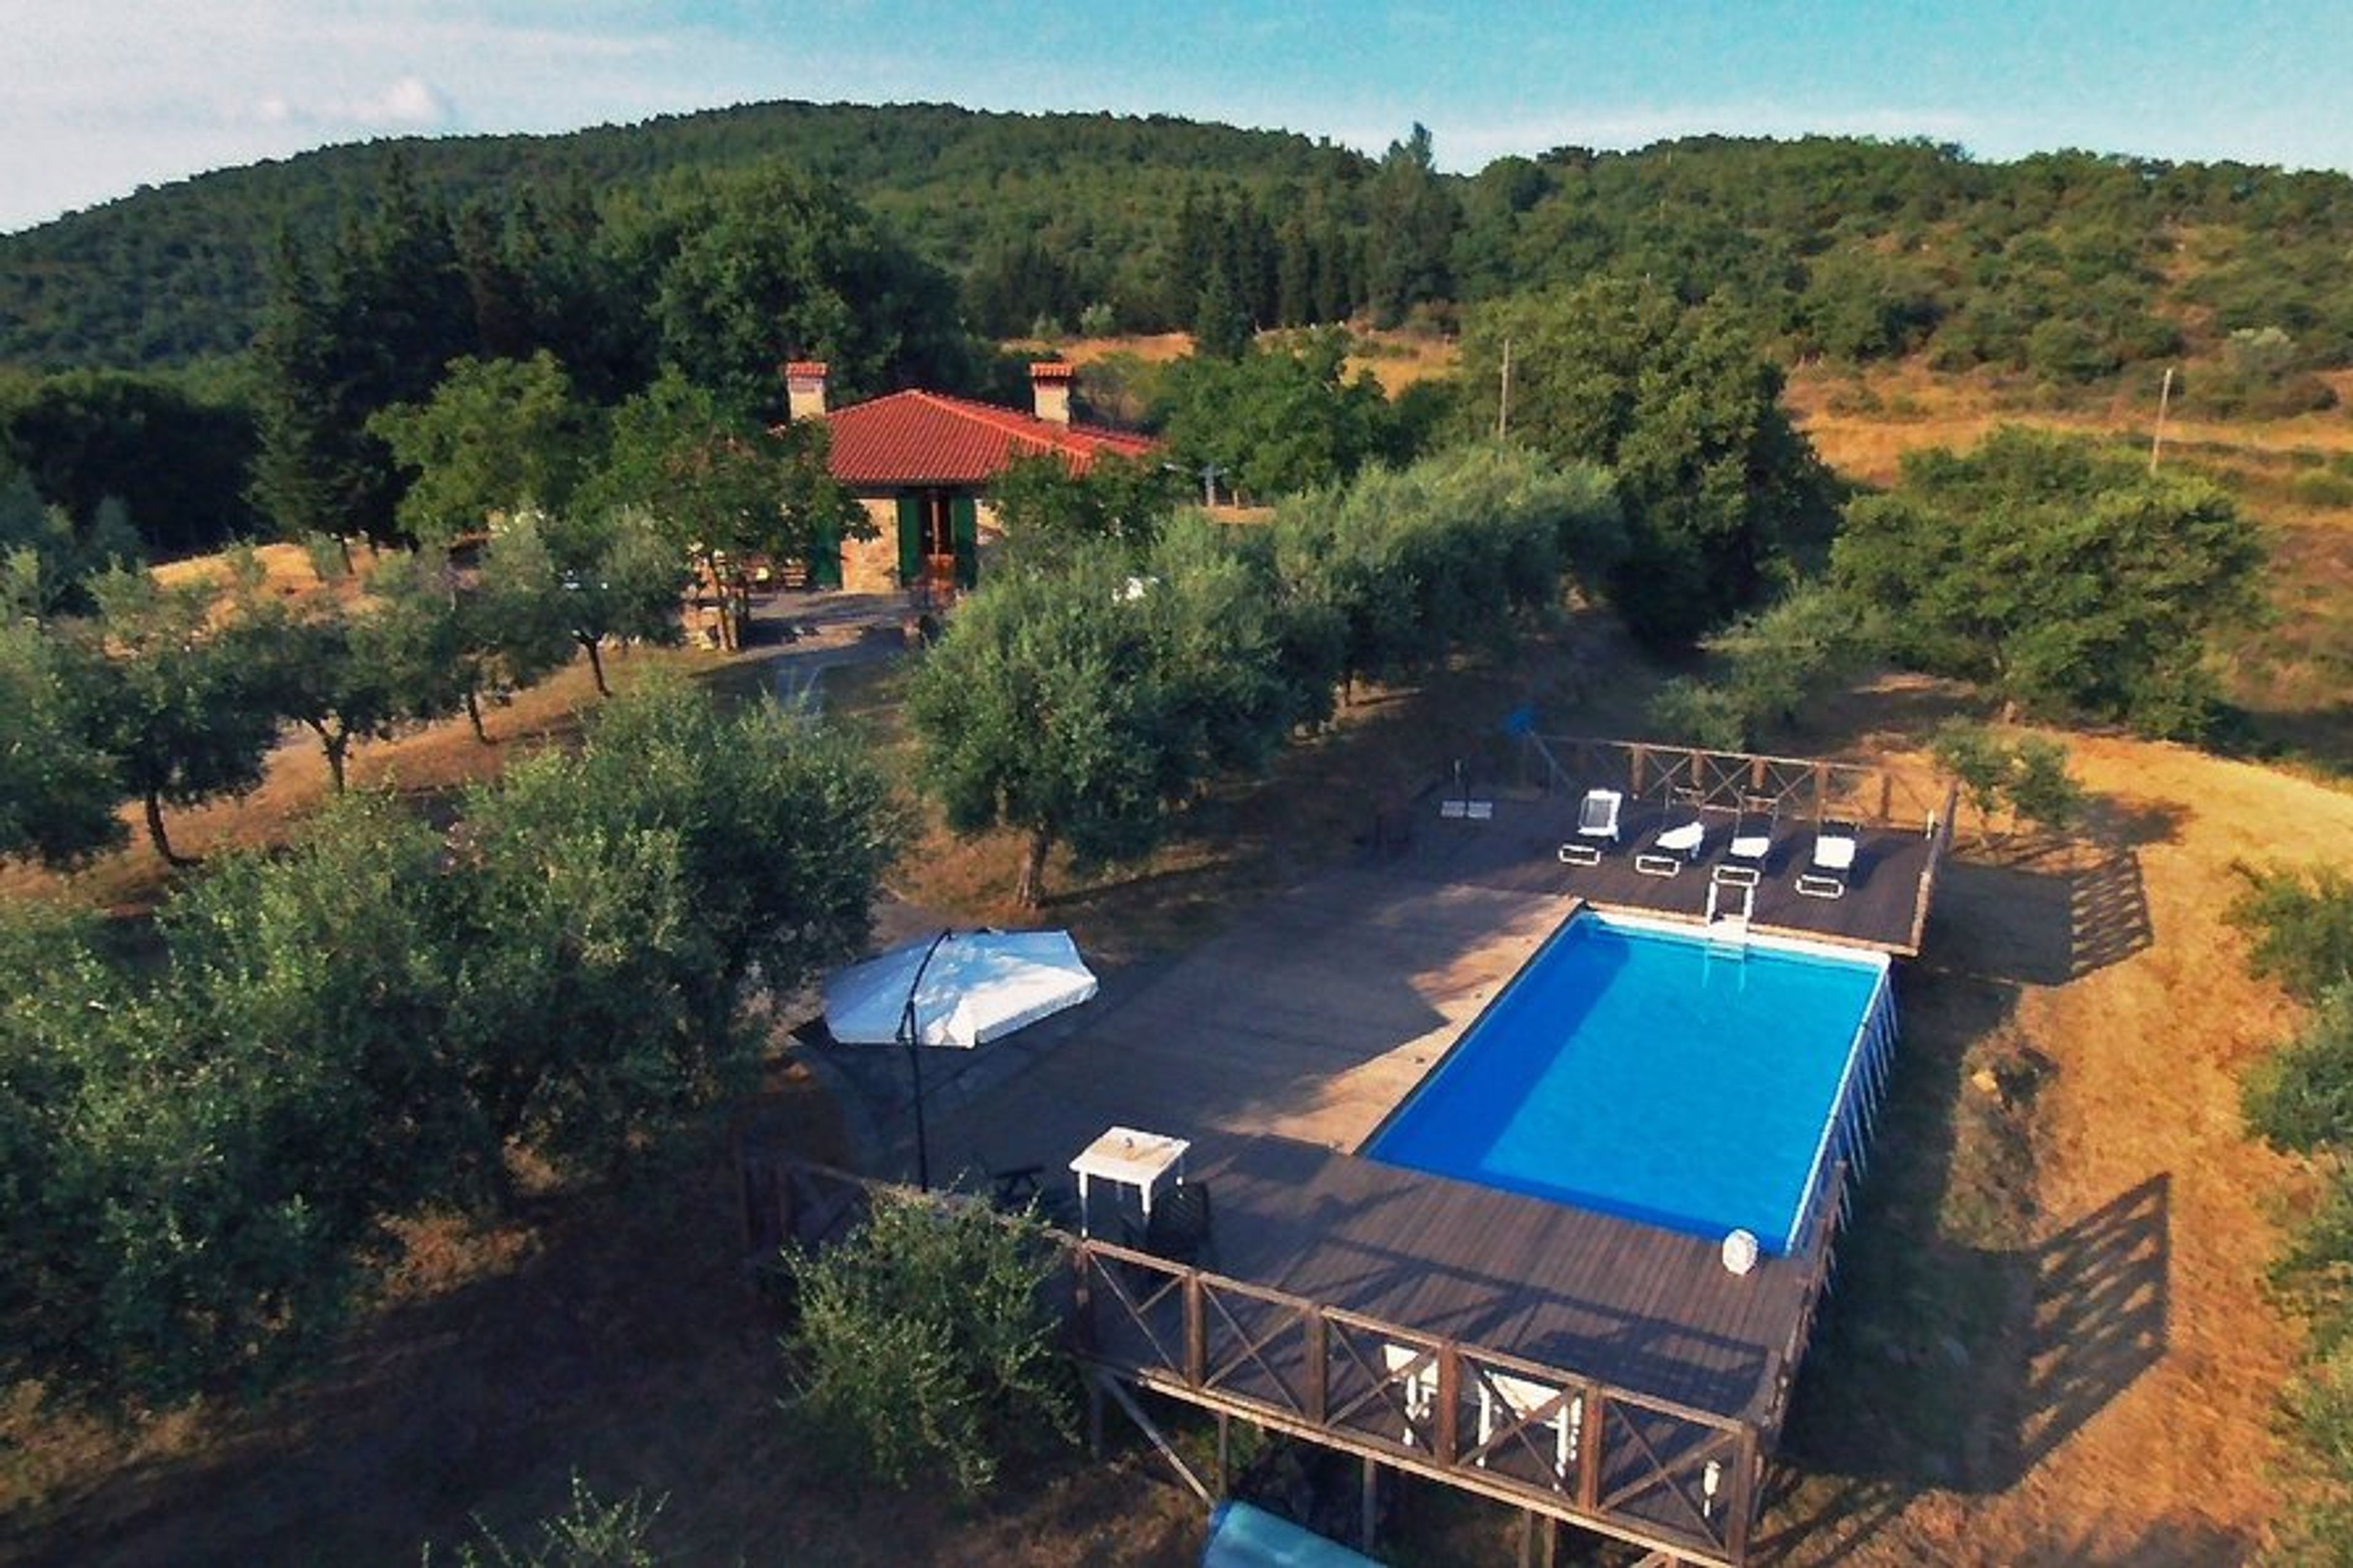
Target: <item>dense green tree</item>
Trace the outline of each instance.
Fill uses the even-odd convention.
[[[470,1093],[497,1137],[522,1139],[551,1159],[595,1173],[621,1163],[637,1136],[741,1086],[760,1044],[734,1022],[745,987],[756,983],[788,991],[865,942],[873,891],[897,847],[899,829],[885,780],[843,741],[764,703],[730,717],[693,689],[656,682],[602,709],[578,752],[544,752],[470,792],[464,807],[471,906],[459,1011],[449,1026],[467,1061]]]
[[[533,686],[565,667],[577,647],[563,576],[534,520],[527,519],[525,525],[499,531],[486,545],[471,582],[459,581],[455,604],[455,653],[449,669],[477,741],[489,743],[482,710],[483,700],[504,700],[518,689]],[[441,576],[441,567],[420,569],[420,578]]]
[[[1209,557],[1201,539],[1163,540],[1172,573],[1185,559],[1183,584],[1148,568],[1141,574],[1112,551],[1083,555],[1060,573],[1017,572],[992,577],[961,605],[944,639],[927,654],[911,681],[907,714],[923,744],[922,773],[960,833],[1007,826],[1028,840],[1016,896],[1026,905],[1040,902],[1049,855],[1066,845],[1082,868],[1145,854],[1164,833],[1170,813],[1219,770],[1261,758],[1288,728],[1292,705],[1278,676],[1280,636],[1270,595],[1240,589],[1243,563]]]
[[[368,431],[385,443],[409,479],[396,513],[401,531],[419,543],[445,548],[462,536],[481,531],[499,515],[530,506],[563,510],[599,443],[598,418],[575,397],[569,378],[554,356],[543,349],[526,360],[455,359],[426,403],[394,405],[369,416]]]
[[[1396,326],[1415,305],[1454,298],[1450,259],[1460,214],[1455,195],[1435,169],[1432,141],[1428,129],[1417,122],[1406,139],[1390,144],[1366,189],[1367,280],[1370,306],[1379,325]]]
[[[141,802],[150,841],[165,861],[185,865],[169,842],[162,808],[193,805],[221,795],[244,794],[259,784],[277,734],[278,710],[263,672],[269,654],[247,623],[216,624],[211,614],[216,595],[207,587],[164,589],[145,573],[114,570],[92,582],[101,614],[92,631],[103,641],[104,661],[93,706],[96,748],[114,760],[117,778],[128,795]]]
[[[2353,874],[2338,867],[2323,865],[2306,870],[2289,868],[2240,868],[2247,885],[2234,897],[2227,912],[2230,922],[2249,935],[2252,943],[2248,963],[2252,973],[2276,981],[2294,997],[2311,1004],[2332,991],[2353,986]]]
[[[232,392],[198,390],[187,378],[105,371],[79,371],[42,377],[0,378],[0,453],[23,468],[43,496],[88,528],[110,497],[121,504],[140,542],[137,555],[170,558],[207,551],[252,531],[259,519],[242,494],[256,443],[252,414]]]
[[[290,238],[283,243],[265,321],[253,344],[259,442],[252,497],[285,531],[392,540],[397,532],[396,510],[405,488],[387,446],[368,421],[393,405],[425,403],[450,362],[479,347],[473,315],[445,209],[421,188],[405,161],[388,163],[368,215],[342,230],[322,260],[315,260]]]
[[[555,1169],[603,1175],[741,1081],[758,1047],[736,1005],[758,984],[790,990],[866,941],[870,901],[898,831],[886,781],[860,754],[773,708],[723,716],[704,695],[670,687],[617,701],[590,723],[579,752],[549,752],[468,793],[460,829],[445,838],[386,797],[344,796],[275,852],[230,857],[174,892],[157,921],[160,942],[132,963],[112,954],[92,928],[20,901],[0,904],[0,1192],[1,1376],[57,1399],[121,1405],[170,1401],[227,1384],[262,1385],[324,1346],[364,1298],[368,1270],[392,1249],[385,1222],[428,1205],[475,1208],[501,1200],[518,1148]]]
[[[1296,350],[1253,350],[1231,361],[1197,355],[1171,365],[1163,376],[1155,409],[1170,458],[1195,472],[1214,467],[1227,487],[1250,499],[1265,500],[1347,479],[1367,463],[1396,450],[1388,407],[1377,379],[1367,371],[1345,379],[1346,333],[1335,329],[1307,333]]]
[[[1177,501],[1177,478],[1152,458],[1131,460],[1108,456],[1097,458],[1084,473],[1075,473],[1060,457],[1039,455],[1016,458],[990,486],[989,500],[1006,536],[1008,566],[1056,570],[1101,546],[1108,544],[1138,560],[1156,538]]]
[[[779,418],[785,412],[779,365],[796,357],[825,360],[841,396],[871,395],[909,384],[960,388],[973,374],[971,347],[955,319],[954,287],[945,275],[892,239],[839,188],[777,163],[712,183],[662,209],[654,226],[665,258],[651,304],[665,363],[716,393],[726,405]]]
[[[482,592],[440,552],[422,550],[385,556],[369,576],[360,611],[364,625],[359,651],[383,669],[396,722],[429,722],[465,709],[475,721],[476,738],[482,739],[478,700],[497,647],[481,613]],[[532,674],[534,680],[569,658],[569,642],[557,637],[553,658]]]
[[[821,423],[802,420],[774,428],[728,410],[716,395],[671,371],[615,412],[608,451],[581,495],[577,510],[589,514],[639,513],[657,521],[681,558],[693,560],[702,583],[718,599],[723,646],[738,647],[749,614],[753,558],[812,560],[837,552],[844,538],[872,538],[875,527],[849,490],[833,479],[827,463],[827,431]]]
[[[1689,309],[1655,286],[1601,279],[1565,290],[1490,304],[1478,313],[1464,341],[1465,418],[1493,426],[1502,389],[1505,343],[1511,345],[1507,422],[1512,434],[1560,461],[1598,463],[1614,473],[1631,544],[1612,585],[1618,607],[1639,635],[1659,641],[1688,641],[1757,600],[1789,542],[1827,512],[1826,473],[1779,404],[1781,374],[1762,358],[1734,310],[1715,303]]]
[[[1862,651],[1853,605],[1822,583],[1804,584],[1762,610],[1746,615],[1704,642],[1718,674],[1713,681],[1681,676],[1667,682],[1651,710],[1652,720],[1665,735],[1724,751],[1749,751],[1767,731],[1797,726],[1808,700],[1847,675]]]
[[[1427,672],[1464,646],[1496,647],[1510,639],[1515,617],[1543,611],[1559,601],[1565,573],[1589,590],[1606,575],[1625,549],[1622,524],[1607,477],[1589,468],[1563,470],[1525,447],[1490,444],[1458,447],[1399,471],[1372,469],[1341,490],[1306,495],[1282,507],[1272,529],[1277,567],[1301,651],[1323,647],[1332,661],[1328,678],[1347,682],[1407,679]]]
[[[2127,721],[2154,733],[2194,737],[2210,719],[2215,687],[2205,665],[2209,632],[2259,613],[2260,538],[2222,492],[2205,480],[2147,472],[2144,463],[2063,437],[2007,427],[1966,456],[1940,450],[1907,455],[1895,489],[1854,503],[1832,554],[1833,580],[1860,609],[1875,643],[1915,668],[1983,680],[2017,704]]]
[[[112,497],[101,498],[86,526],[79,526],[63,506],[45,504],[28,475],[9,468],[0,457],[0,576],[5,578],[5,608],[8,613],[45,621],[62,614],[85,612],[90,607],[90,583],[96,574],[111,567],[133,565],[143,560],[144,552],[120,504]]]
[[[607,644],[641,641],[665,647],[683,640],[682,605],[691,571],[684,554],[656,521],[642,511],[624,510],[594,515],[554,516],[526,511],[511,521],[502,533],[517,536],[507,549],[520,560],[533,548],[521,537],[534,535],[555,569],[561,595],[561,620],[587,656],[599,695],[610,696],[602,655]]]
[[[72,867],[121,842],[126,835],[116,810],[125,795],[113,760],[96,745],[103,668],[85,647],[58,637],[0,607],[0,710],[8,715],[6,739],[0,742],[0,858],[32,858],[54,867]]]
[[[461,1101],[437,1091],[435,998],[433,836],[380,812],[331,812],[283,856],[234,858],[171,903],[164,921],[165,955],[143,984],[104,960],[90,930],[0,910],[0,1138],[8,1184],[5,1356],[10,1378],[37,1377],[51,1396],[165,1403],[227,1379],[261,1383],[318,1349],[346,1320],[364,1263],[384,1247],[379,1217],[436,1190],[469,1126]]]
[[[406,614],[386,619],[325,595],[292,611],[249,604],[243,612],[248,646],[260,651],[257,678],[279,714],[309,729],[317,740],[336,794],[344,791],[351,746],[360,739],[387,739],[411,710],[411,700],[428,703],[446,692],[453,708],[458,693],[441,675],[422,686],[412,685],[414,672],[396,660],[431,649],[396,647],[399,637],[416,624]]]
[[[1176,746],[1168,713],[1178,699],[1158,682],[1146,626],[1127,598],[1123,575],[1090,563],[1068,574],[1013,574],[992,577],[962,603],[943,640],[926,654],[908,686],[907,715],[922,743],[923,781],[942,799],[951,828],[969,834],[1002,826],[1024,834],[1027,843],[1016,897],[1026,906],[1042,902],[1047,859],[1057,844],[1068,844],[1082,867],[1140,855],[1157,840],[1169,805],[1190,788],[1193,760]]]

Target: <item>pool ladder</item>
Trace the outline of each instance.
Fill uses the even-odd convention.
[[[1711,881],[1708,888],[1704,929],[1710,950],[1742,958],[1746,955],[1755,890],[1753,887]],[[1723,895],[1728,887],[1739,895],[1737,910],[1724,907]]]

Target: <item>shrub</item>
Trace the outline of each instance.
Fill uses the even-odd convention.
[[[2300,999],[2316,1003],[2327,992],[2353,984],[2353,879],[2335,868],[2320,868],[2308,874],[2291,869],[2257,870],[2242,865],[2236,868],[2248,884],[2226,911],[2228,921],[2253,938],[2250,966],[2257,975],[2276,979]]]
[[[865,1227],[828,1252],[794,1257],[800,1318],[786,1344],[797,1383],[785,1409],[818,1453],[849,1476],[870,1476],[898,1488],[944,1474],[965,1497],[978,1495],[994,1484],[1001,1457],[1042,1435],[1075,1441],[1071,1372],[1054,1348],[1056,1327],[1044,1289],[1057,1261],[1043,1227],[976,1206],[946,1207],[922,1197],[881,1195]]]
[[[512,1546],[476,1518],[483,1541],[459,1544],[455,1558],[460,1568],[651,1568],[662,1560],[647,1540],[668,1498],[655,1498],[649,1504],[638,1491],[607,1501],[586,1486],[575,1471],[571,1477],[569,1500],[564,1509],[537,1521],[535,1541],[522,1547]],[[426,1568],[430,1568],[434,1553],[428,1543],[421,1556]]]
[[[2340,984],[2324,994],[2305,1026],[2260,1062],[2249,1075],[2242,1101],[2247,1121],[2265,1141],[2283,1150],[2307,1153],[2353,1140],[2353,985]]]
[[[2335,468],[2311,469],[2297,475],[2291,484],[2292,498],[2300,505],[2315,508],[2337,508],[2353,507],[2353,476]]]
[[[1648,713],[1651,723],[1663,735],[1715,751],[1739,752],[1748,744],[1750,715],[1739,694],[1728,686],[1715,685],[1684,676],[1665,682],[1652,700]]]

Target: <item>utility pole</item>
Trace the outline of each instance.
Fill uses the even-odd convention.
[[[1503,342],[1499,407],[1496,433],[1499,441],[1507,435],[1511,386],[1511,361],[1512,341],[1507,335]]]
[[[2149,460],[2149,471],[2152,476],[2158,471],[2166,416],[2169,402],[2169,395],[2175,374],[2175,367],[2169,365],[2164,370],[2160,391],[2160,403],[2153,433]]]

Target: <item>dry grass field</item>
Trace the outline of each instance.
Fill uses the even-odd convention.
[[[2299,1178],[2240,1131],[2237,1079],[2289,1016],[2276,990],[2245,978],[2241,941],[2221,921],[2240,864],[2340,859],[2353,838],[2353,794],[2326,780],[2103,734],[2067,737],[2096,809],[2075,840],[1970,843],[1942,888],[1926,956],[1901,975],[1906,1044],[1832,1302],[1800,1385],[1784,1484],[1765,1522],[1768,1561],[1790,1563],[2234,1563],[2257,1553],[2276,1502],[2271,1410],[2296,1341],[2255,1283],[2276,1240],[2273,1200]],[[0,1561],[132,1563],[415,1561],[419,1542],[465,1540],[480,1520],[508,1531],[557,1506],[574,1469],[602,1492],[666,1497],[656,1540],[683,1562],[1182,1563],[1198,1552],[1198,1511],[1146,1450],[1046,1465],[987,1505],[842,1490],[796,1452],[776,1419],[774,1330],[736,1276],[723,1138],[628,1194],[543,1194],[489,1227],[435,1218],[402,1227],[404,1253],[364,1331],[321,1378],[258,1405],[214,1405],[115,1426],[42,1415],[21,1389],[0,1407]],[[1591,619],[1578,619],[1508,667],[1460,668],[1418,690],[1376,693],[1253,785],[1219,792],[1151,861],[1083,879],[1058,861],[1049,914],[1112,968],[1191,947],[1253,901],[1349,858],[1375,811],[1410,799],[1461,758],[1500,771],[1494,720],[1533,695],[1551,729],[1632,733],[1660,674]],[[2347,421],[2333,416],[2285,427],[2175,432],[2180,456],[2232,474],[2274,533],[2276,623],[2247,633],[2236,691],[2305,756],[2342,767],[2353,757],[2345,677],[2353,668],[2353,517],[2304,505],[2262,475],[2353,447]],[[581,668],[491,713],[489,748],[457,721],[357,752],[354,780],[429,798],[572,731],[593,692]],[[1881,388],[1878,417],[1835,412],[1838,385],[1799,375],[1790,400],[1828,458],[1854,478],[1885,477],[1910,445],[1963,440],[2001,415],[1970,391]],[[1931,728],[1968,699],[1932,681],[1882,679],[1820,707],[1782,750],[1917,758]],[[1009,920],[1016,843],[954,838],[933,821],[892,882],[896,900],[965,921]],[[326,793],[324,763],[298,739],[255,796],[174,816],[175,842],[198,853],[272,841]],[[1390,1551],[1417,1563],[1512,1562],[1510,1518],[1417,1489],[1400,1509]],[[153,901],[165,869],[139,843],[70,881],[10,869],[0,888],[134,909]],[[780,1062],[757,1109],[819,1158],[851,1157],[835,1107],[806,1074]],[[889,665],[829,677],[828,701],[897,764],[907,755]],[[660,665],[731,679],[746,657],[642,651],[615,662],[618,679]],[[307,562],[270,553],[273,584],[306,592]]]

